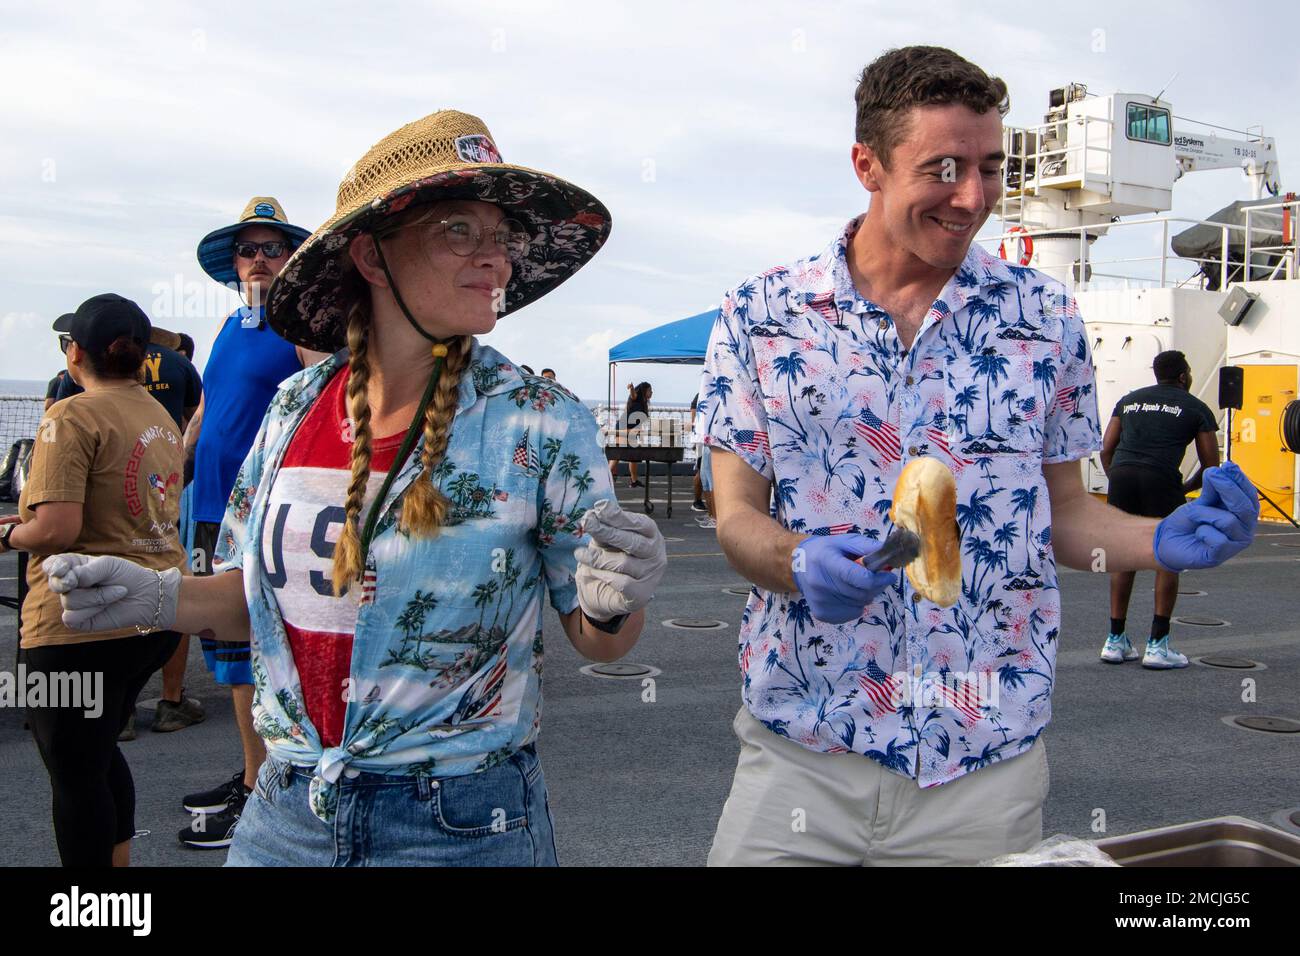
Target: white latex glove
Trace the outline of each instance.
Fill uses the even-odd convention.
[[[648,605],[666,569],[666,547],[663,536],[652,518],[623,511],[615,500],[602,499],[582,517],[583,531],[591,536],[592,543],[575,551],[578,566],[575,576],[580,607],[592,620],[604,622],[621,615],[630,614]]]
[[[160,573],[140,566],[126,559],[110,556],[89,557],[85,555],[65,553],[49,557],[42,564],[51,590],[60,595],[63,623],[70,628],[86,632],[133,628],[170,630],[174,625],[182,575],[179,569],[172,568]]]

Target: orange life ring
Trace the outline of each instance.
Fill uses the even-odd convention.
[[[1017,240],[1023,249],[1018,261],[1020,266],[1028,266],[1033,256],[1033,238],[1027,234],[1027,230],[1019,226],[1013,226],[1008,231],[1009,235],[1018,233],[1025,234]],[[1005,260],[1008,258],[1005,238],[999,245],[999,256]]]

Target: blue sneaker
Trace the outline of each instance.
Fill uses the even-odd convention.
[[[1189,659],[1184,655],[1171,649],[1168,644],[1168,636],[1156,641],[1148,641],[1142,661],[1142,667],[1153,669],[1169,669],[1186,667]]]
[[[1101,660],[1110,663],[1120,663],[1137,659],[1139,655],[1125,634],[1116,635],[1110,634],[1107,639],[1100,656]]]

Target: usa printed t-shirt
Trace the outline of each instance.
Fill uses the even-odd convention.
[[[349,373],[346,367],[332,379],[293,436],[268,498],[269,515],[263,529],[262,562],[275,595],[301,683],[306,710],[326,746],[336,746],[341,739],[358,607],[357,596],[349,593],[334,597],[331,572],[334,547],[342,527],[347,490],[351,479],[351,434],[345,399]],[[360,520],[363,525],[370,505],[395,458],[405,434],[371,440],[371,469]]]
[[[1049,721],[1061,616],[1044,466],[1084,458],[1100,446],[1093,371],[1082,319],[1062,285],[1042,273],[994,258],[975,245],[932,305],[908,350],[904,348],[891,315],[856,291],[845,252],[860,221],[854,220],[819,255],[749,278],[725,297],[707,347],[698,408],[705,445],[736,455],[774,485],[774,519],[791,532],[816,535],[857,532],[882,541],[891,532],[891,500],[900,471],[912,459],[935,456],[955,473],[962,556],[961,598],[949,609],[922,599],[904,575],[856,620],[836,626],[815,620],[803,595],[754,588],[742,615],[738,649],[745,706],[769,729],[817,752],[857,752],[929,788],[1029,749]]]
[[[31,473],[19,500],[19,516],[30,522],[41,504],[56,502],[82,503],[82,526],[74,543],[63,551],[94,556],[119,556],[156,571],[177,567],[188,574],[186,557],[176,533],[181,491],[181,439],[173,420],[140,384],[132,384],[87,391],[53,404],[42,420],[33,447]],[[86,633],[65,627],[60,599],[50,588],[41,563],[46,555],[33,553],[27,567],[28,594],[22,608],[22,648],[134,636],[135,628]]]
[[[523,375],[503,355],[475,340],[459,388],[447,451],[430,477],[451,503],[447,523],[431,538],[407,536],[398,523],[403,495],[422,470],[420,438],[385,498],[366,562],[367,587],[357,611],[341,740],[330,746],[307,709],[304,684],[280,609],[281,593],[273,586],[278,567],[262,561],[267,525],[277,517],[271,499],[293,435],[344,362],[339,354],[292,377],[272,401],[234,486],[217,544],[214,572],[242,569],[251,622],[254,726],[274,759],[312,769],[311,809],[322,820],[334,819],[340,775],[349,770],[402,775],[461,776],[494,767],[537,737],[541,718],[542,620],[546,602],[563,615],[577,609],[576,549],[590,542],[581,527],[582,515],[600,499],[615,499],[594,415],[561,386],[537,376]]]

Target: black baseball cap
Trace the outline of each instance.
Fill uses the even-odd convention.
[[[103,352],[119,337],[128,336],[143,346],[149,345],[152,329],[149,318],[136,303],[117,294],[105,293],[91,298],[82,303],[75,312],[61,317],[54,325],[56,331],[66,331],[59,326],[67,319],[66,332],[80,346],[93,353]]]
[[[74,317],[74,313],[63,313],[59,318],[55,320],[52,327],[55,332],[65,334],[69,332],[71,327],[71,322]]]

